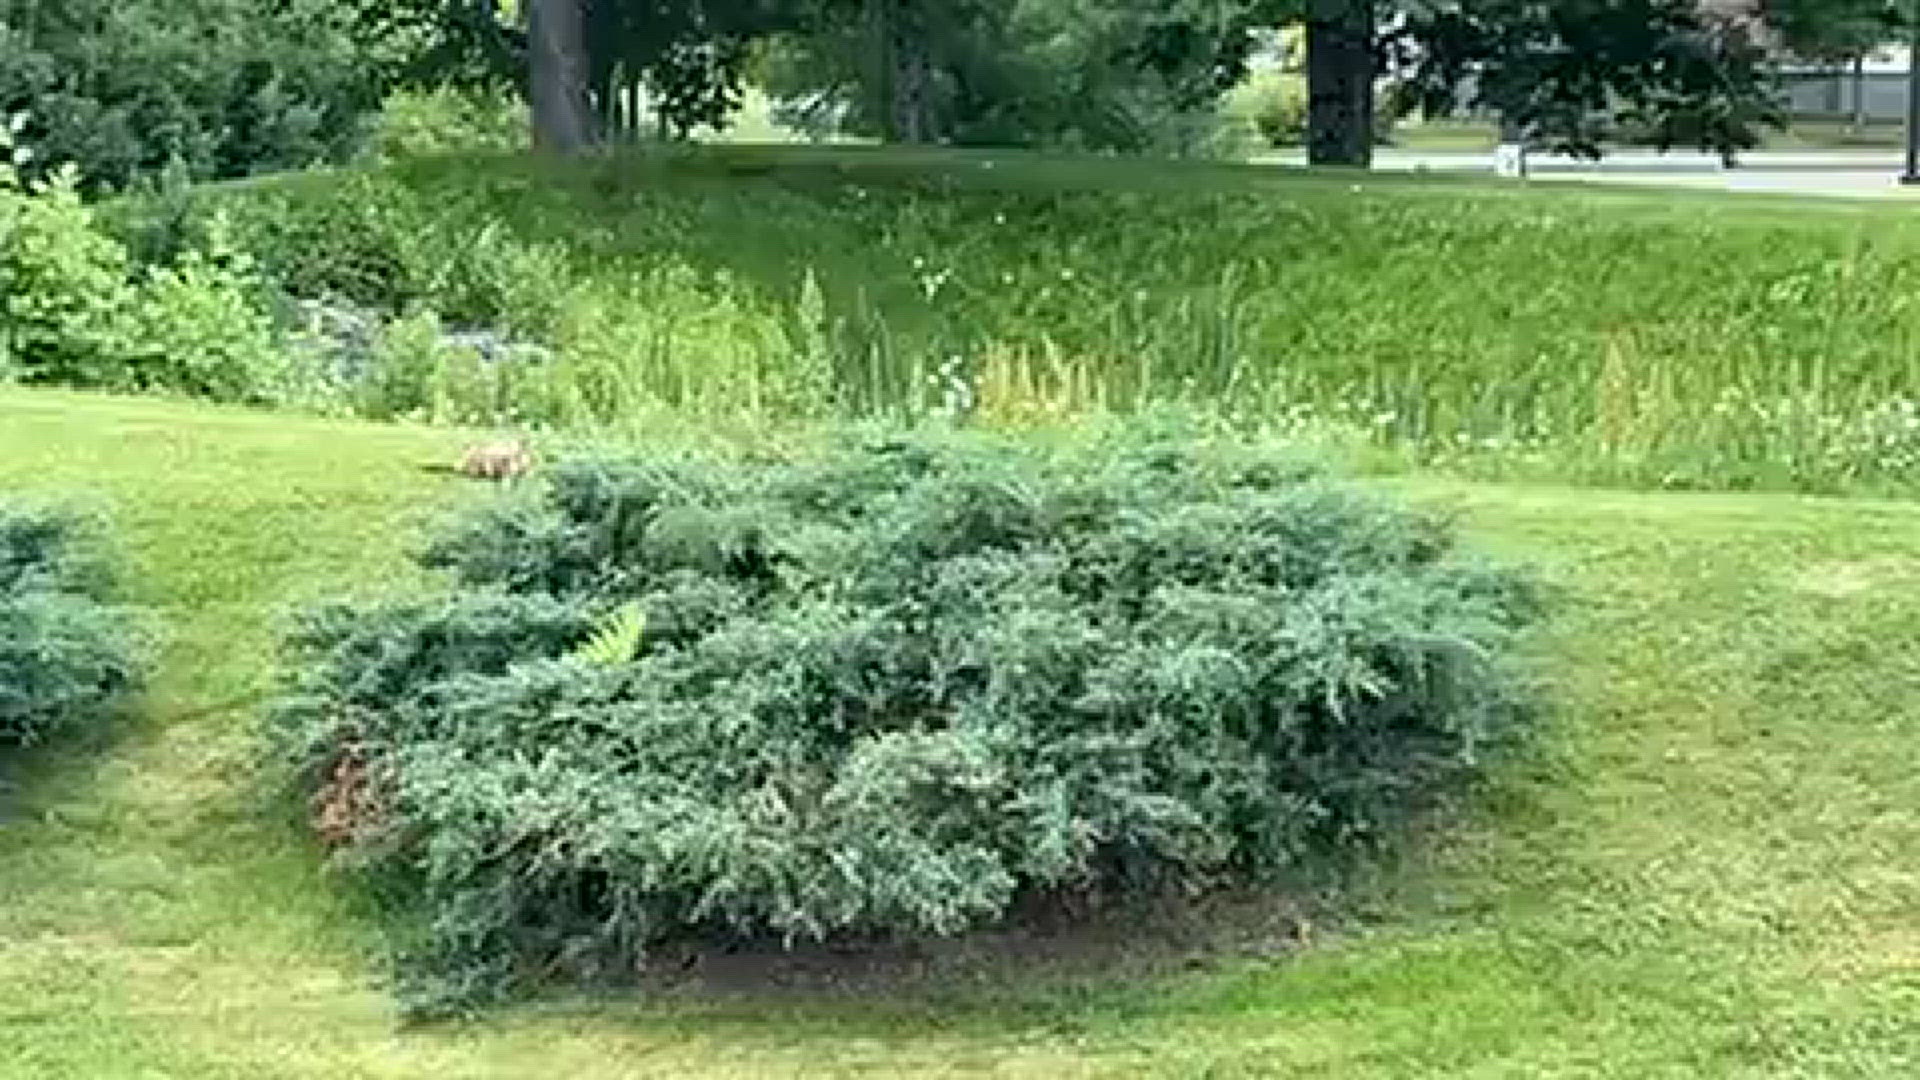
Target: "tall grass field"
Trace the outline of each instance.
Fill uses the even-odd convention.
[[[553,348],[552,364],[491,365],[458,356],[416,357],[386,411],[492,424],[633,425],[651,413],[755,419],[964,411],[983,421],[1020,424],[1176,402],[1199,405],[1235,426],[1315,440],[1387,465],[1675,488],[1909,492],[1920,447],[1920,228],[1903,208],[1672,192],[1550,191],[1440,178],[1313,175],[1271,168],[934,151],[734,146],[556,164],[505,156],[415,159],[372,171],[311,174],[120,207],[123,228],[142,246],[164,248],[221,205],[284,290],[376,305],[402,325],[493,326]]]

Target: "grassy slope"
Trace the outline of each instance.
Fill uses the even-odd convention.
[[[981,411],[1002,417],[1194,399],[1244,422],[1310,426],[1464,475],[1666,487],[1911,494],[1920,457],[1920,422],[1908,424],[1920,383],[1920,221],[1910,208],[1842,200],[1496,183],[1464,176],[1352,175],[1201,162],[1181,163],[965,150],[724,146],[559,164],[516,156],[411,160],[376,178],[317,173],[220,188],[258,221],[312,220],[296,236],[257,236],[264,259],[309,292],[319,271],[359,265],[386,290],[428,300],[453,319],[539,327],[579,369],[589,399],[629,394],[617,416],[657,401],[679,412],[718,417],[802,407],[861,413],[931,407],[940,396],[934,369],[958,357],[979,385]]]
[[[1382,899],[1394,928],[1325,943],[1301,956],[1102,992],[972,991],[861,1002],[587,1001],[510,1011],[468,1028],[400,1033],[373,979],[366,923],[327,886],[300,838],[248,809],[244,706],[269,669],[271,613],[288,598],[389,579],[421,520],[471,491],[418,465],[445,459],[452,436],[90,397],[0,392],[0,490],[92,490],[112,498],[146,599],[176,628],[146,721],[103,753],[37,761],[0,816],[0,1075],[39,1078],[927,1075],[1259,1075],[1367,1077],[1889,1077],[1920,1067],[1920,930],[1920,778],[1911,767],[1920,649],[1920,506],[1773,497],[1627,494],[1404,481],[1410,495],[1460,506],[1470,530],[1492,546],[1528,553],[1572,586],[1563,626],[1543,645],[1573,767],[1512,776],[1495,813],[1410,870]]]

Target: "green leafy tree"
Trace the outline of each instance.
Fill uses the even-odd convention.
[[[354,37],[348,13],[329,0],[289,0],[264,6],[244,0],[68,0],[39,2],[0,2],[0,116],[23,111],[31,117],[23,136],[38,151],[37,168],[75,162],[90,185],[118,187],[175,165],[193,178],[230,177],[339,158],[353,149],[364,129],[363,120],[378,103],[376,71],[369,43]]]
[[[889,141],[1006,144],[1062,144],[1121,149],[1178,148],[1183,136],[1211,118],[1219,97],[1239,79],[1257,42],[1252,31],[1272,20],[1264,5],[1190,0],[1150,5],[1126,0],[976,0],[941,5],[914,0],[843,0],[818,4],[802,29],[770,48],[760,78],[802,124],[877,136]]]
[[[720,125],[738,103],[751,42],[771,32],[797,25],[804,9],[802,0],[525,0],[520,4],[497,0],[354,0],[355,20],[367,36],[397,44],[401,57],[389,70],[398,85],[518,87],[532,107],[535,144],[568,153],[613,137],[637,134],[643,92],[663,133],[681,137],[700,125]]]
[[[637,93],[644,85],[671,135],[725,121],[749,62],[798,120],[904,142],[1059,144],[1136,150],[1169,145],[1164,136],[1210,114],[1224,92],[1246,76],[1259,29],[1304,22],[1308,45],[1310,159],[1317,164],[1365,165],[1377,130],[1375,89],[1383,76],[1406,84],[1400,103],[1442,113],[1466,103],[1497,110],[1545,145],[1589,155],[1624,127],[1646,131],[1661,145],[1694,145],[1729,153],[1754,142],[1756,127],[1776,118],[1758,30],[1764,26],[1808,47],[1851,48],[1877,33],[1885,12],[1868,0],[1775,0],[1741,18],[1687,0],[1013,0],[531,0],[519,16],[492,0],[409,0],[379,18],[415,27],[420,57],[438,56],[454,74],[495,63],[522,73],[535,108],[537,141],[565,149],[586,145],[637,121]],[[542,30],[532,40],[519,22]]]
[[[1757,127],[1779,119],[1755,24],[1731,20],[1701,9],[1693,0],[1471,0],[1408,10],[1385,42],[1420,105],[1442,115],[1460,104],[1462,84],[1472,83],[1471,103],[1495,111],[1538,143],[1575,155],[1597,156],[1608,139],[1627,126],[1648,133],[1661,148],[1689,145],[1730,154],[1757,142]]]
[[[1783,46],[1803,58],[1828,60],[1853,60],[1898,35],[1911,22],[1912,8],[1882,0],[1762,0],[1756,11]]]
[[[565,153],[579,151],[596,140],[588,102],[589,55],[585,12],[581,0],[529,0],[526,41],[528,72],[527,96],[532,112],[535,147]]]
[[[1376,56],[1376,5],[1374,0],[1311,0],[1307,7],[1308,77],[1308,155],[1311,164],[1364,166],[1370,163],[1374,125],[1374,86],[1379,68]]]
[[[1882,0],[1767,0],[1761,11],[1780,44],[1800,57],[1831,63],[1851,63],[1854,77],[1854,125],[1865,123],[1864,57],[1896,36],[1903,36],[1912,24],[1912,9]]]

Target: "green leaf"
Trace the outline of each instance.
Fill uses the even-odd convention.
[[[610,667],[630,662],[638,655],[642,642],[646,621],[644,607],[637,601],[629,601],[608,613],[602,620],[591,637],[571,654],[573,659],[589,664]]]

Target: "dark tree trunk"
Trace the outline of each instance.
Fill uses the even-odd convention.
[[[528,9],[529,97],[535,149],[565,154],[578,152],[594,144],[595,130],[588,86],[589,70],[583,0],[530,0]]]
[[[875,115],[883,139],[888,142],[913,144],[931,141],[928,99],[932,67],[919,0],[868,0],[868,17],[873,46],[873,87]]]
[[[1307,32],[1309,101],[1308,157],[1311,165],[1370,166],[1374,131],[1374,82],[1376,67],[1374,48],[1374,0],[1310,0]]]
[[[621,134],[618,94],[618,66],[612,66],[599,78],[593,94],[594,120],[602,139],[608,142],[618,142]]]
[[[894,126],[897,141],[910,144],[919,144],[931,141],[931,136],[927,105],[930,65],[922,39],[917,37],[904,41],[895,53],[896,73],[894,80]]]
[[[1868,117],[1866,97],[1866,83],[1864,67],[1864,56],[1855,57],[1852,67],[1852,86],[1853,94],[1852,127],[1856,130],[1861,130],[1867,125]]]

